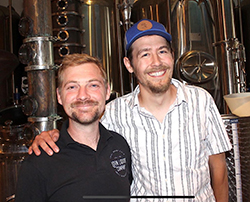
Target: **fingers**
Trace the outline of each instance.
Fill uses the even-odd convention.
[[[58,129],[54,129],[50,131],[47,132],[50,134],[50,135],[53,141],[56,142],[59,138],[59,130]]]
[[[50,131],[48,131],[48,132],[51,138],[50,140],[46,135],[46,140],[47,144],[51,147],[54,152],[58,153],[59,151],[59,149],[55,143],[59,138],[59,130],[55,129],[54,129]]]
[[[47,154],[51,156],[54,152],[58,153],[59,152],[59,148],[57,146],[54,141],[57,141],[59,137],[59,131],[54,129],[54,130],[49,131],[45,131],[40,134],[36,136],[32,144],[29,148],[28,153],[31,154],[34,152],[38,157],[41,153],[40,148],[44,150]]]
[[[39,148],[35,143],[34,145],[34,141],[31,146],[29,148],[28,153],[31,154],[32,154],[34,151],[35,155],[39,156],[41,153],[40,149]]]
[[[28,150],[28,154],[31,155],[33,153],[32,146],[30,146]]]
[[[35,155],[39,156],[41,153],[38,147],[38,143],[37,145],[38,142],[36,137],[32,144],[29,148],[28,150],[28,154],[30,154],[30,156],[33,152],[34,150]]]

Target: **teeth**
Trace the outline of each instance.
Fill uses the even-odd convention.
[[[165,71],[158,71],[160,72],[156,72],[150,73],[150,76],[162,76],[163,75]]]

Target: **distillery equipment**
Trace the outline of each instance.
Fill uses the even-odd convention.
[[[27,149],[26,145],[30,142],[29,138],[24,136],[23,131],[24,127],[27,122],[27,117],[23,114],[21,105],[17,102],[20,101],[19,93],[18,82],[17,82],[20,78],[20,69],[23,69],[18,65],[20,64],[17,55],[18,49],[21,43],[20,36],[18,33],[18,24],[20,17],[11,7],[7,8],[0,6],[0,21],[1,23],[0,34],[0,95],[1,99],[0,104],[0,201],[6,201],[6,197],[13,197],[15,189],[15,183],[17,179],[18,171],[21,162],[27,153]],[[14,96],[15,91],[17,96]]]
[[[249,162],[250,158],[250,117],[239,117],[232,115],[223,115],[222,118],[231,142],[233,149],[227,153],[227,157],[226,158],[228,170],[229,194],[229,201],[235,202],[239,202],[243,201],[245,202],[249,201],[250,187],[249,178],[250,180],[250,166]]]
[[[19,61],[25,65],[25,71],[27,75],[27,94],[22,97],[22,104],[5,108],[2,112],[20,113],[24,122],[13,124],[14,118],[8,117],[1,122],[2,127],[1,134],[1,140],[6,145],[11,145],[12,151],[6,147],[2,147],[2,165],[0,178],[3,183],[12,182],[14,187],[15,179],[3,179],[2,175],[8,171],[15,173],[27,150],[27,146],[32,138],[41,131],[55,128],[60,118],[57,114],[58,110],[56,99],[56,73],[64,56],[73,53],[86,53],[100,58],[107,73],[112,92],[111,99],[132,91],[136,85],[135,77],[129,74],[123,64],[122,59],[125,55],[124,42],[124,34],[128,28],[139,20],[145,18],[151,19],[162,23],[173,36],[172,47],[174,51],[175,62],[174,77],[186,83],[203,87],[212,95],[221,114],[227,114],[223,118],[228,133],[234,148],[227,155],[227,162],[229,174],[230,194],[230,201],[247,201],[250,190],[247,180],[250,181],[247,172],[250,173],[247,164],[249,156],[248,131],[249,117],[239,117],[232,115],[230,110],[224,101],[223,96],[236,93],[243,93],[247,91],[246,78],[246,54],[243,42],[243,36],[241,16],[241,5],[250,6],[246,1],[234,0],[96,0],[92,1],[84,0],[23,0],[23,13],[19,23],[19,33],[23,36],[22,45],[19,50]],[[4,198],[11,197],[13,193],[3,188],[1,194]],[[247,37],[244,37],[244,44],[248,44]],[[10,69],[9,75],[14,70]],[[240,161],[237,160],[240,155]]]

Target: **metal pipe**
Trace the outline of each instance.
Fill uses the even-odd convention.
[[[120,4],[117,4],[118,9],[120,10],[120,14],[122,15],[122,24],[124,32],[125,33],[131,26],[131,11],[133,3],[133,1],[129,0],[120,0]],[[130,91],[133,91],[135,85],[134,84],[134,78],[132,74],[129,75],[130,85]],[[124,84],[122,76],[123,76],[122,71],[123,73],[121,62],[120,65],[121,78],[122,92],[122,96],[124,93]],[[120,47],[122,48],[122,46],[120,42],[118,42]],[[121,38],[117,41],[123,41],[123,39]],[[122,60],[122,56],[120,54],[120,61]],[[117,0],[117,3],[119,3],[119,0]],[[122,52],[124,52],[123,50]]]
[[[222,17],[223,29],[224,33],[223,31],[224,35],[224,39],[228,39],[227,31],[226,20],[225,7],[224,0],[221,0],[221,5]]]
[[[12,23],[13,19],[12,21],[12,0],[9,0],[9,28],[10,36],[9,40],[10,42],[10,52],[13,53],[13,30],[12,25],[13,27]],[[15,86],[15,78],[14,69],[11,74],[12,86],[12,94],[13,104],[15,105],[19,104],[17,99],[16,101],[15,99],[15,95],[16,91]]]
[[[237,5],[239,12],[239,19],[240,33],[240,39],[242,44],[244,44],[243,32],[242,23],[242,14],[241,5],[241,1],[239,0],[237,1],[238,5],[238,7]]]
[[[55,74],[56,66],[54,65],[53,50],[52,24],[51,7],[51,0],[24,0],[24,16],[21,20],[20,27],[19,26],[20,32],[28,38],[23,40],[24,43],[19,50],[19,59],[29,66],[24,69],[27,73],[29,90],[28,96],[23,99],[23,104],[24,108],[23,110],[27,116],[29,116],[28,120],[31,124],[25,128],[25,133],[33,133],[34,136],[44,130],[49,130],[56,127],[55,123],[60,117],[56,115],[57,108],[56,99],[56,93]]]
[[[9,38],[10,42],[10,52],[13,53],[13,37],[11,36],[13,36],[12,21],[12,0],[9,0],[9,25],[10,39]]]
[[[118,52],[117,50],[118,54],[118,59],[120,75],[121,91],[121,95],[124,95],[124,84],[123,77],[124,79],[123,72],[123,62],[122,64],[123,53],[122,55],[123,51],[124,53],[123,48],[122,42],[123,40],[121,36],[120,23],[120,13],[119,11],[121,10],[115,9],[116,23],[117,27],[116,25],[116,30],[118,38]],[[118,9],[119,6],[119,0],[115,0],[115,6],[116,4]]]

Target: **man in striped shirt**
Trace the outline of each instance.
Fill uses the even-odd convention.
[[[130,146],[132,155],[132,168],[134,180],[131,186],[131,192],[136,201],[197,201],[201,202],[222,201],[228,201],[228,186],[227,171],[225,159],[225,151],[231,150],[231,146],[220,115],[212,97],[204,90],[198,87],[185,85],[172,77],[174,65],[174,59],[171,47],[171,35],[167,33],[163,25],[151,20],[143,19],[132,26],[126,33],[126,46],[127,54],[124,58],[124,64],[130,73],[134,73],[138,81],[138,85],[132,93],[118,98],[107,104],[104,116],[101,121],[108,129],[113,130],[124,136]],[[52,151],[45,142],[47,142],[54,151],[58,153],[58,149],[54,142],[58,137],[57,131],[50,131],[50,135],[45,132],[38,136],[30,149],[29,154],[33,150],[37,155],[41,154],[38,148],[39,144],[48,154],[52,155]]]

